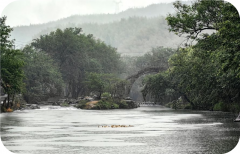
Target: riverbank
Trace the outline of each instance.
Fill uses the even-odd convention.
[[[89,110],[97,110],[116,109],[131,109],[139,107],[138,103],[132,100],[129,97],[125,99],[114,99],[111,97],[103,97],[99,100],[96,99],[88,96],[84,97],[85,98],[80,97],[77,99],[67,98],[57,97],[49,98],[48,100],[39,102],[36,104],[28,104],[24,101],[12,103],[14,104],[10,107],[12,108],[7,108],[3,106],[1,106],[1,112],[12,112],[16,110],[25,110],[40,109],[41,104],[42,106],[47,105],[64,107],[68,107],[72,106],[78,109]]]

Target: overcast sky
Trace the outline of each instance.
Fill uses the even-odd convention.
[[[118,4],[120,12],[125,10],[129,8],[144,7],[156,3],[168,3],[176,0],[0,0],[1,4],[1,16],[6,15],[7,17],[7,24],[11,26],[25,25],[43,23],[56,20],[77,14],[82,14],[80,15],[89,14],[110,13],[110,14],[114,13],[118,10],[116,2],[122,1]]]

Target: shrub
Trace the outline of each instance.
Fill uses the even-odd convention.
[[[115,103],[114,102],[112,106],[113,108],[114,109],[119,109],[119,105]]]
[[[121,101],[119,104],[119,108],[127,109],[128,108],[128,104],[124,101]]]
[[[87,100],[81,100],[74,106],[77,108],[78,108],[82,109],[86,107],[86,103],[90,101]]]
[[[230,107],[230,111],[234,113],[239,113],[240,111],[240,104],[236,103],[233,103]]]
[[[225,112],[229,111],[229,109],[228,105],[222,102],[218,102],[220,103],[215,104],[213,110],[216,111],[225,111]]]
[[[192,109],[192,107],[190,103],[189,103],[183,108],[186,109]]]
[[[59,105],[63,107],[68,107],[70,105],[66,102],[63,103]]]
[[[110,109],[111,108],[111,104],[113,104],[104,100],[100,100],[97,104],[97,107],[100,109]]]
[[[172,102],[170,102],[164,105],[167,106],[165,107],[172,108]]]

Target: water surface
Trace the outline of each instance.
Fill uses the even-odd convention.
[[[117,110],[80,110],[70,107],[66,108],[46,106],[42,106],[40,110],[33,110],[19,111],[12,113],[4,113],[0,114],[1,122],[1,138],[4,145],[12,152],[22,154],[77,154],[81,153],[86,154],[145,154],[149,153],[154,154],[194,154],[198,153],[207,154],[217,154],[226,153],[232,150],[237,144],[240,134],[240,123],[233,123],[233,114],[221,112],[217,112],[182,110],[172,110],[161,106],[147,107],[141,107],[136,109],[126,110],[121,109]],[[133,125],[134,127],[111,128],[111,127],[104,128],[103,125]]]

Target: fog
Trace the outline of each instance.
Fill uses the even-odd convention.
[[[1,16],[6,15],[8,18],[7,23],[11,26],[16,26],[34,24],[45,23],[51,21],[53,21],[73,15],[100,14],[111,14],[118,13],[127,9],[132,8],[146,7],[146,6],[157,3],[167,3],[175,1],[173,0],[130,0],[132,1],[126,0],[15,0],[6,6],[2,11]],[[116,3],[121,2],[118,4]]]

